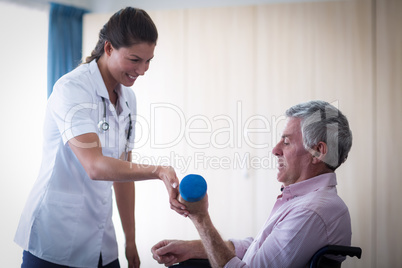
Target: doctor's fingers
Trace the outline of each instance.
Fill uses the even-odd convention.
[[[169,200],[170,204],[170,208],[175,211],[179,214],[185,217],[187,217],[189,215],[189,211],[187,210],[186,206],[181,203],[177,200],[177,196],[170,196]]]
[[[173,167],[169,166],[158,166],[158,175],[161,180],[163,180],[167,187],[168,185],[171,187],[175,189],[177,189],[178,185],[179,185],[179,181],[177,177],[176,173]]]
[[[178,201],[179,194],[178,181],[176,176],[174,180],[169,180],[165,176],[166,180],[164,180],[169,196],[169,201],[171,209],[182,215],[186,217],[189,215],[189,211],[186,208],[186,206]],[[170,182],[175,181],[174,184]],[[174,185],[177,184],[177,186]],[[164,176],[166,175],[161,175]]]

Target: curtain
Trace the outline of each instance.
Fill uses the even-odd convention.
[[[47,69],[48,71],[47,96],[49,97],[52,91],[54,83],[63,75],[76,67],[80,63],[82,56],[82,25],[83,15],[88,11],[69,6],[66,6],[54,3],[51,3],[49,18],[48,54],[48,65]]]

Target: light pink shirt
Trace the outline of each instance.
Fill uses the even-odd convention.
[[[351,245],[351,222],[347,206],[337,194],[336,187],[336,173],[328,173],[285,187],[278,198],[267,221],[255,239],[249,238],[242,240],[231,240],[235,246],[237,257],[233,258],[224,266],[228,268],[247,267],[262,268],[275,267],[305,267],[315,252],[322,247],[328,245]]]

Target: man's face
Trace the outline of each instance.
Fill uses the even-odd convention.
[[[309,178],[309,169],[312,158],[312,155],[304,148],[303,144],[299,118],[288,118],[280,141],[273,149],[273,153],[278,159],[278,167],[277,180],[285,186],[302,181]]]

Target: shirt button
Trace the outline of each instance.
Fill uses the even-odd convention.
[[[107,204],[107,198],[105,198],[102,200],[102,204],[105,205]]]
[[[104,228],[103,224],[99,224],[98,227],[99,229],[103,229]]]

